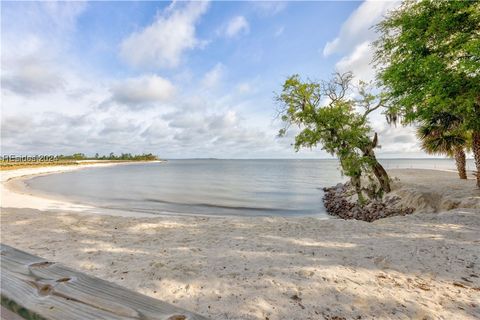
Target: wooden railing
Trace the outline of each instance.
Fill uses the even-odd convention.
[[[1,319],[18,319],[19,315],[22,319],[55,320],[132,319],[153,320],[200,320],[206,318],[184,310],[162,301],[148,297],[115,284],[74,270],[58,263],[52,262],[16,249],[7,245],[0,244],[1,282],[0,286],[2,312]]]

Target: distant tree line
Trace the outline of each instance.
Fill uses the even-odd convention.
[[[123,160],[142,161],[146,161],[159,160],[159,158],[151,153],[136,154],[126,153],[121,153],[120,155],[116,155],[112,152],[108,155],[101,155],[101,156],[97,153],[92,157],[87,156],[83,153],[75,153],[71,155],[59,155],[56,157],[60,160]]]

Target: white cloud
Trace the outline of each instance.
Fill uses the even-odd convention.
[[[112,100],[124,105],[126,105],[132,108],[138,108],[155,103],[159,103],[169,101],[175,95],[175,86],[168,80],[156,75],[144,75],[139,77],[126,79],[115,85],[111,88],[112,96]]]
[[[339,35],[334,40],[327,42],[323,50],[323,55],[328,56],[334,53],[347,53],[354,49],[356,45],[375,38],[375,33],[372,27],[381,20],[382,17],[390,10],[394,9],[399,5],[399,1],[376,1],[370,0],[362,3],[349,17],[342,25]]]
[[[243,156],[263,150],[268,149],[275,145],[274,141],[274,135],[270,136],[260,128],[248,128],[244,119],[234,110],[226,108],[226,110],[214,112],[185,112],[177,111],[166,115],[162,118],[168,123],[169,131],[174,133],[172,137],[172,145],[182,148],[183,152],[187,152],[193,149],[199,152],[213,156],[223,157],[228,156]]]
[[[388,156],[392,155],[396,156],[400,155],[407,156],[411,155],[412,157],[424,155],[420,148],[418,140],[415,135],[415,128],[411,126],[406,127],[400,126],[397,127],[389,125],[383,120],[383,123],[376,126],[379,138],[379,143],[381,147],[376,153],[380,156]]]
[[[262,15],[268,16],[272,16],[277,14],[283,11],[287,6],[287,2],[285,1],[253,1],[251,2],[257,12],[258,12]]]
[[[26,95],[32,95],[52,92],[63,88],[64,82],[60,73],[55,68],[55,64],[50,61],[42,61],[34,57],[23,57],[14,61],[8,61],[3,67],[2,78],[1,82],[4,89],[7,89],[16,93]]]
[[[349,17],[343,24],[337,37],[331,41],[327,42],[323,49],[323,56],[329,56],[336,53],[344,55],[336,64],[336,69],[342,72],[349,71],[353,71],[358,78],[368,81],[374,79],[374,73],[373,68],[370,64],[373,56],[373,52],[371,46],[372,41],[376,39],[377,35],[373,29],[373,26],[380,21],[387,12],[397,7],[401,3],[397,1],[376,1],[370,0],[362,3]]]
[[[201,82],[202,82],[202,86],[207,89],[212,89],[218,86],[222,79],[224,75],[225,71],[225,67],[221,63],[217,63],[213,68],[206,73]]]
[[[326,44],[323,49],[323,56],[328,56],[339,53],[340,57],[335,66],[336,69],[341,72],[352,71],[357,78],[367,81],[373,80],[375,76],[375,71],[371,63],[373,56],[372,42],[378,37],[372,27],[380,21],[388,11],[396,8],[401,3],[397,1],[365,1],[353,12],[343,24],[339,33],[336,38]],[[373,129],[379,133],[379,140],[382,148],[375,152],[381,157],[408,155],[414,157],[422,154],[415,136],[414,128],[410,127],[393,127],[387,124],[384,116],[379,112],[374,112],[369,116]]]
[[[23,115],[2,117],[2,151],[24,154],[44,154],[49,153],[53,154],[64,153],[83,152],[91,154],[97,151],[102,153],[117,152],[125,152],[127,146],[134,146],[127,149],[140,151],[142,139],[139,138],[139,132],[144,125],[142,120],[125,116],[120,117],[115,114],[111,115],[107,113],[91,112],[69,115],[57,112],[46,112],[30,117]],[[12,130],[13,124],[18,123],[24,121],[20,127],[25,130]],[[29,130],[24,129],[28,125]]]
[[[336,69],[342,73],[352,71],[355,75],[363,80],[368,81],[374,79],[375,73],[373,67],[371,63],[373,56],[371,45],[370,41],[366,41],[359,44],[354,48],[352,53],[348,55],[341,58],[336,64]]]
[[[82,14],[85,8],[85,2],[66,3],[58,2],[32,2],[28,3],[14,2],[2,5],[1,64],[2,87],[8,91],[21,95],[30,96],[45,93],[51,93],[66,87],[69,76],[65,75],[65,65],[66,55],[63,54],[68,46],[68,37],[75,31],[77,18]]]
[[[243,34],[247,34],[249,31],[249,24],[245,17],[241,16],[237,16],[233,18],[232,18],[227,25],[224,31],[225,36],[229,38],[232,38],[238,35]]]
[[[68,38],[69,34],[75,30],[77,18],[83,13],[86,7],[86,3],[82,1],[68,2],[55,1],[41,2],[23,2],[18,2],[2,5],[2,26],[5,26],[2,31],[2,58],[6,53],[8,57],[15,52],[20,52],[24,54],[32,53],[30,49],[37,48],[42,44],[44,50],[54,47],[56,49],[61,42]],[[45,35],[49,36],[45,40]]]
[[[153,24],[138,32],[134,33],[122,41],[120,54],[123,59],[133,66],[138,67],[143,67],[172,68],[179,65],[185,51],[193,49],[202,46],[203,42],[196,38],[195,27],[201,17],[206,11],[209,3],[205,2],[196,1],[180,5],[179,9],[176,2],[161,14],[157,18]]]
[[[108,96],[108,90],[105,90],[101,80],[94,78],[94,85],[90,73],[84,71],[85,64],[82,64],[82,70],[77,69],[78,63],[71,51],[71,36],[75,33],[77,20],[85,10],[85,4],[81,2],[70,3],[64,2],[11,2],[2,6],[2,27],[1,37],[2,47],[1,51],[2,116],[10,116],[23,112],[29,115],[34,115],[49,111],[58,111],[71,114],[80,112]]]
[[[160,117],[154,117],[148,126],[141,134],[142,138],[146,141],[144,143],[147,145],[157,145],[160,143],[166,143],[167,145],[171,142],[171,138],[172,130],[168,127],[168,123]]]

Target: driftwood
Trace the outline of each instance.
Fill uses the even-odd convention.
[[[151,298],[106,281],[87,275],[64,266],[24,252],[0,243],[1,267],[1,301],[2,309],[7,309],[26,319],[70,320],[77,319],[87,320],[92,319],[131,319],[154,320],[200,320],[205,318],[156,299]],[[5,312],[6,320],[9,313]]]

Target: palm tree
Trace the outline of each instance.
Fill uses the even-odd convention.
[[[421,141],[421,146],[424,151],[430,154],[445,154],[448,156],[455,158],[457,168],[460,179],[467,179],[466,168],[466,159],[465,150],[468,146],[468,132],[463,129],[462,124],[462,118],[443,112],[435,115],[427,121],[424,121],[417,129],[417,135]]]

